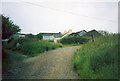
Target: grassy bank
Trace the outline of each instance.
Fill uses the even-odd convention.
[[[111,79],[118,78],[118,45],[119,47],[118,42],[118,35],[108,35],[110,36],[106,36],[100,37],[95,39],[95,42],[90,42],[86,44],[83,45],[80,49],[76,51],[74,58],[73,57],[74,68],[82,79]]]
[[[20,46],[16,47],[16,49],[15,50],[20,52],[29,56],[34,56],[40,53],[51,50],[55,49],[62,46],[60,45],[62,44],[56,44],[58,43],[54,44],[56,43],[52,43],[45,41],[33,41],[35,42],[31,41],[30,42],[26,42],[21,44]]]
[[[2,68],[2,73],[5,74],[7,73],[9,69],[15,65],[22,62],[22,61],[31,57],[36,56],[46,51],[52,50],[57,48],[62,47],[62,44],[58,43],[54,43],[46,41],[36,39],[24,38],[16,38],[9,42],[5,42],[3,43],[2,52],[2,64],[3,70]],[[17,44],[17,43],[19,43],[18,47]]]
[[[39,54],[40,53],[51,50],[61,47],[62,47],[62,44],[58,43],[54,43],[42,40],[35,39],[23,38],[18,38],[11,41],[11,42],[5,45],[4,45],[6,49],[19,52],[25,54],[23,55],[31,56],[35,56]],[[17,43],[19,43],[18,47],[17,44]]]

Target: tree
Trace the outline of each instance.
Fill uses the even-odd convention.
[[[10,20],[10,18],[2,15],[2,39],[6,39],[10,37],[12,35],[20,31],[21,31],[21,30],[18,25],[14,24],[12,20]]]
[[[27,34],[26,37],[31,38],[36,38],[35,35],[34,36],[31,32],[30,34]]]
[[[43,37],[41,33],[40,33],[36,35],[38,39],[39,38],[40,40],[43,39]]]

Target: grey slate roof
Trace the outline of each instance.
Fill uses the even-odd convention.
[[[84,30],[83,30],[75,33],[73,33],[68,36],[89,36],[93,35],[94,37],[101,36],[103,35],[98,32],[99,31],[94,30],[88,31],[88,32]]]
[[[89,36],[93,35],[94,37],[101,36],[103,35],[101,34],[97,31],[96,30],[92,30],[88,32],[87,33],[85,36]]]
[[[54,36],[56,38],[64,36],[59,32],[60,33],[39,33],[42,34],[44,36]]]
[[[72,33],[68,36],[82,36],[86,34],[88,32],[84,30],[80,31],[74,33]]]

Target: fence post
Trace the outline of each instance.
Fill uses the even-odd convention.
[[[92,36],[92,42],[94,42],[94,35],[92,33],[91,38]]]

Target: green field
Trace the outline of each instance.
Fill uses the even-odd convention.
[[[117,34],[112,35],[99,37],[95,38],[95,42],[89,42],[83,45],[80,49],[76,51],[73,59],[74,68],[82,80],[83,79],[114,79],[118,78],[118,51],[118,47],[119,45],[120,46],[119,44],[118,46],[118,36]]]

